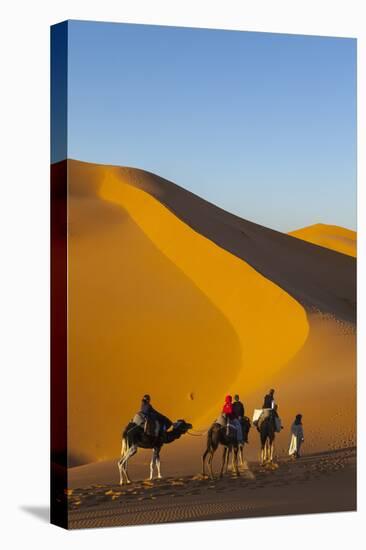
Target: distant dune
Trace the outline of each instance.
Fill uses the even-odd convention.
[[[226,392],[240,392],[250,416],[254,407],[261,406],[262,395],[272,386],[276,388],[285,429],[278,441],[279,447],[287,447],[289,426],[296,412],[304,412],[308,446],[312,451],[355,444],[355,259],[238,218],[168,181],[142,170],[91,164],[68,160],[69,215],[69,438],[71,465],[113,458],[119,454],[121,430],[138,408],[141,395],[151,393],[155,406],[173,419],[183,417],[191,421],[196,429],[205,429],[217,415]],[[253,431],[249,453],[256,453],[258,448],[257,434]],[[196,438],[185,437],[184,446]],[[316,413],[318,405],[326,414]],[[192,468],[198,459],[194,454]]]
[[[320,246],[354,257],[357,255],[357,233],[354,231],[334,225],[329,225],[319,223],[290,232],[289,235]]]

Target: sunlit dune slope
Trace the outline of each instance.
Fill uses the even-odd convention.
[[[69,446],[72,464],[113,457],[118,454],[121,430],[138,408],[140,397],[147,392],[152,394],[154,405],[173,419],[184,417],[194,423],[195,427],[206,425],[219,410],[224,393],[245,383],[247,389],[255,390],[286,366],[302,347],[308,335],[308,325],[304,308],[278,286],[262,276],[249,265],[194,230],[163,205],[149,190],[149,175],[143,187],[144,172],[69,161],[69,240],[68,244],[69,292]]]
[[[289,235],[320,246],[354,257],[357,255],[357,232],[339,226],[323,224],[319,223],[290,232]]]
[[[277,453],[287,452],[288,448],[290,427],[297,413],[302,413],[304,425],[306,443],[303,450],[308,453],[356,445],[356,332],[354,324],[338,320],[332,316],[315,313],[308,315],[309,335],[304,345],[286,367],[268,379],[268,385],[275,388],[279,411],[285,429],[276,438]],[[263,391],[248,392],[244,384],[237,389],[244,396],[249,414],[254,408],[262,405]],[[251,437],[253,445],[246,452],[255,460],[258,446],[258,435],[254,432]]]
[[[223,210],[181,187],[152,173],[132,168],[118,167],[108,167],[118,177],[127,178],[134,186],[146,191],[152,196],[156,198],[180,219],[195,230],[229,252],[242,259],[263,275],[285,290],[309,310],[317,309],[324,313],[333,314],[346,321],[355,322],[356,292],[356,260],[349,256],[337,254],[333,251],[267,228],[240,218]]]
[[[331,316],[318,313],[308,314],[309,334],[304,345],[286,367],[275,373],[269,373],[266,382],[259,388],[247,387],[245,376],[237,381],[235,390],[240,396],[245,406],[246,414],[251,417],[254,409],[262,406],[264,394],[273,386],[276,391],[275,395],[284,429],[276,437],[276,455],[287,455],[290,438],[290,428],[296,414],[302,412],[305,436],[304,454],[356,446],[356,327],[351,323],[340,321]],[[200,460],[205,444],[205,436],[183,439],[171,446],[165,448],[162,455],[164,472],[167,468],[175,468],[175,474],[196,473],[200,468]],[[260,444],[258,432],[253,428],[250,433],[249,445],[245,447],[245,456],[250,461],[257,461]],[[136,478],[134,464],[144,464],[150,458],[147,452],[132,461],[131,474]],[[215,466],[216,472],[221,465],[221,453],[217,453]]]

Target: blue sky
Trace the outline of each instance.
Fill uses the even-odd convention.
[[[138,167],[151,171],[175,182],[225,209],[242,217],[281,231],[287,231],[318,222],[328,223],[356,229],[356,40],[350,39],[122,24],[70,21],[68,31],[68,157],[85,161]]]

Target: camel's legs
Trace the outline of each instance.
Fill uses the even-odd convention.
[[[265,462],[266,458],[266,446],[267,442],[262,442],[261,449],[261,465],[263,466]]]
[[[160,467],[161,467],[160,458],[160,452],[158,449],[157,453],[157,457],[156,462],[158,474],[158,479],[161,479],[162,477]]]
[[[124,484],[123,483],[122,468],[121,463],[121,459],[119,459],[117,463],[118,465],[119,472],[120,478],[120,485]]]
[[[244,462],[244,444],[240,444],[239,447],[239,460],[240,466],[242,466],[243,468]]]
[[[208,460],[208,465],[211,479],[214,479],[212,464],[213,457],[214,453],[211,449],[210,452]]]
[[[128,475],[128,463],[129,459],[137,453],[137,448],[136,446],[132,446],[129,451],[127,455],[122,463],[122,468],[126,479],[126,483],[130,485],[131,481]]]
[[[157,450],[154,448],[152,452],[152,458],[150,464],[150,478],[148,479],[152,480],[153,478],[153,474],[154,470],[157,460]]]
[[[207,448],[202,457],[202,475],[205,476],[205,469],[206,459],[209,452],[211,452]]]
[[[117,463],[119,471],[120,479],[120,485],[122,485],[124,481],[122,469],[122,462],[124,458],[126,451],[126,442],[123,438],[122,440],[121,455]]]
[[[274,451],[274,441],[271,441],[270,446],[270,462],[273,463]]]
[[[238,460],[238,447],[235,447],[234,450],[234,459],[235,471],[237,475],[239,475]]]
[[[231,471],[234,471],[234,453],[231,453],[231,458],[232,456],[231,463]]]
[[[263,465],[266,461],[266,447],[267,443],[266,440],[263,446]]]
[[[230,459],[231,453],[231,449],[229,448],[227,448],[227,451],[225,460],[224,469],[224,473],[228,473]]]
[[[243,455],[244,449],[244,445],[242,444],[240,444],[238,448],[238,457],[240,466],[244,467],[244,453]],[[232,470],[234,470],[234,454],[232,454]]]
[[[227,457],[228,451],[227,447],[225,447],[223,448],[223,452],[222,463],[220,473],[220,477],[222,477],[226,466]]]
[[[230,461],[230,457],[233,456],[233,452],[232,447],[228,447],[228,450],[226,462],[226,472],[228,472],[229,463]]]
[[[124,466],[124,462],[127,452],[125,455],[124,453],[118,461],[118,465],[120,477],[120,485],[122,485],[124,484],[125,476],[124,478],[125,473]],[[127,478],[126,481],[128,484]]]
[[[158,474],[158,479],[162,479],[160,467],[161,466],[160,461],[160,449],[156,448],[153,449],[152,458],[150,464],[150,480],[154,479],[153,478],[154,472],[155,465],[156,466]]]
[[[230,456],[232,456],[232,451],[231,447],[228,447],[228,450],[226,458],[226,464],[225,473],[227,473],[229,468]]]
[[[128,460],[137,452],[137,448],[135,446],[131,446],[126,453],[122,456],[118,462],[118,465],[120,473],[120,485],[124,485],[124,477],[125,475],[126,482],[127,484],[132,483],[131,482],[128,476],[127,468],[128,464]]]
[[[130,454],[124,465],[124,472],[126,479],[128,485],[129,483],[130,485],[131,481],[128,475],[128,461],[133,455],[137,453],[137,449],[135,446],[133,450]]]

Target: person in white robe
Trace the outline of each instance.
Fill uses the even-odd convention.
[[[304,434],[302,422],[302,414],[297,414],[294,422],[291,427],[291,438],[289,450],[289,455],[295,458],[300,458],[300,450],[301,446],[304,441]]]

